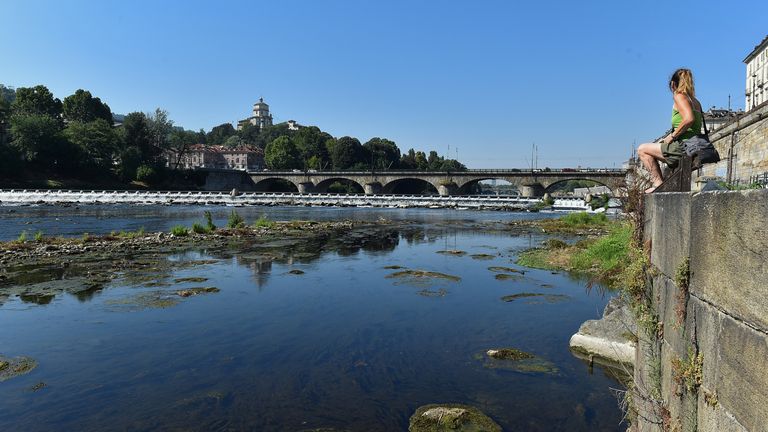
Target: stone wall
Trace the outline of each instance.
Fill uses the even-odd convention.
[[[750,177],[768,172],[768,102],[748,112],[714,132],[710,137],[721,157],[721,162],[704,166],[697,175],[720,177],[734,183],[744,184],[749,182]]]
[[[653,270],[649,276],[650,304],[646,317],[651,317],[647,333],[639,332],[633,401],[639,412],[635,429],[642,431],[768,431],[768,278],[768,189],[736,192],[664,193],[648,195],[645,205],[645,237]]]
[[[203,190],[210,191],[230,191],[233,189],[237,189],[240,191],[254,191],[256,187],[254,183],[245,171],[221,170],[208,170]]]

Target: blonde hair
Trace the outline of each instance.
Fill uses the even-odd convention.
[[[689,69],[681,68],[675,71],[670,78],[669,85],[670,90],[674,93],[683,93],[693,98],[695,97],[695,90],[693,76],[692,72]]]

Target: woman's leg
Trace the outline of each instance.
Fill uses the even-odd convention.
[[[665,161],[661,148],[661,144],[657,143],[646,143],[640,145],[638,148],[638,155],[644,166],[650,173],[653,187],[646,190],[647,193],[651,192],[663,182],[662,174],[658,162],[660,160]]]

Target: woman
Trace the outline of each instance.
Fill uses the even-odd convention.
[[[702,119],[702,110],[700,102],[696,99],[692,72],[688,69],[681,68],[676,70],[672,75],[669,82],[669,89],[673,93],[672,132],[665,137],[661,142],[641,144],[638,148],[638,155],[644,166],[650,173],[653,186],[647,189],[646,193],[653,192],[663,181],[658,161],[664,162],[672,168],[676,167],[685,152],[682,141],[697,135],[701,133]]]

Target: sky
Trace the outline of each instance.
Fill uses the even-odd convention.
[[[304,125],[315,125],[337,137],[350,135],[364,142],[373,137],[391,138],[404,151],[413,148],[459,159],[471,168],[530,168],[533,143],[538,147],[538,167],[619,167],[630,156],[633,145],[654,139],[669,127],[672,99],[667,87],[668,76],[680,66],[694,71],[697,95],[704,107],[724,107],[743,108],[746,70],[743,59],[768,33],[768,1],[458,1],[442,0],[170,1],[0,0],[0,83],[17,88],[45,84],[60,100],[82,87],[103,100],[116,114],[165,108],[176,125],[195,130],[246,118],[259,97],[266,99],[276,122],[292,119]]]

